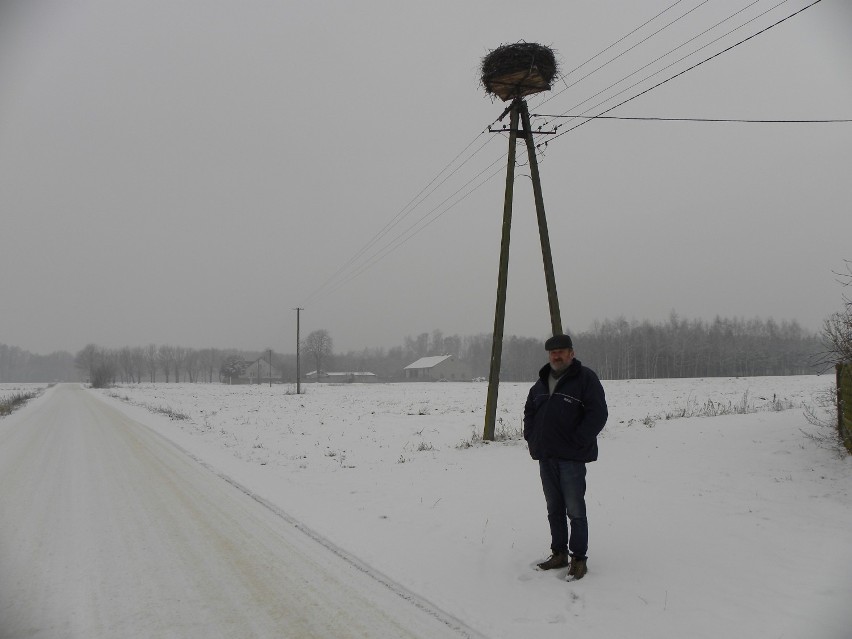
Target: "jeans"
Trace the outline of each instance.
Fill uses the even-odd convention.
[[[539,461],[542,484],[547,507],[548,518],[551,534],[551,550],[555,553],[563,553],[567,550],[573,557],[586,558],[588,546],[588,528],[585,503],[586,477],[586,463],[557,459],[544,459]],[[570,540],[568,532],[568,523],[570,519]]]

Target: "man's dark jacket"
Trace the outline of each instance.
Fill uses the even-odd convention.
[[[598,457],[597,436],[604,427],[608,414],[604,390],[596,374],[590,369],[583,366],[579,360],[574,359],[567,370],[558,380],[552,396],[549,391],[548,379],[552,369],[548,363],[539,371],[539,379],[529,392],[524,411],[524,438],[528,442],[530,455],[535,459],[557,458],[574,461],[589,462],[595,461]]]

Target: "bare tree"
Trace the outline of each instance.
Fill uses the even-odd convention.
[[[219,370],[220,380],[229,384],[235,378],[241,377],[246,371],[247,362],[238,354],[228,354],[224,359]]]
[[[844,293],[843,298],[843,310],[835,313],[825,320],[822,331],[823,343],[826,349],[825,357],[826,363],[852,362],[852,299]],[[842,286],[852,288],[852,261],[846,260],[846,273],[836,273]]]
[[[221,353],[217,349],[207,348],[199,352],[199,367],[201,371],[205,372],[206,381],[209,383],[213,383],[213,377],[220,359],[221,359]]]
[[[117,351],[117,360],[120,373],[120,378],[123,383],[129,382],[132,383],[135,381],[134,376],[132,355],[132,351],[130,347],[124,347]]]
[[[322,364],[325,359],[331,356],[333,347],[332,338],[326,329],[320,329],[309,334],[302,342],[302,348],[306,354],[313,357],[316,365],[317,379],[322,368]]]
[[[153,343],[144,348],[144,355],[145,369],[149,374],[151,383],[156,382],[156,372],[159,365],[158,362],[158,350],[156,345]]]
[[[408,336],[405,337],[405,342],[404,346],[406,358],[411,360],[427,356],[429,352],[429,334],[424,332],[420,334],[415,338]],[[440,334],[440,330],[436,332]]]
[[[443,332],[439,329],[435,329],[432,333],[430,345],[427,352],[431,355],[444,355],[444,339]]]
[[[144,348],[136,346],[131,349],[131,369],[137,383],[141,383],[142,378],[145,370],[145,352]]]
[[[182,381],[193,383],[196,381],[196,373],[197,351],[191,348],[183,348],[179,353],[181,365],[183,372],[183,376]]]
[[[169,384],[171,371],[175,357],[175,347],[167,345],[162,345],[158,347],[157,356],[157,360],[161,368],[165,375],[165,382]]]
[[[458,359],[462,350],[462,339],[457,335],[443,337],[443,350],[442,354],[452,354]]]
[[[180,371],[184,368],[187,354],[187,349],[184,347],[177,346],[179,347],[173,347],[173,357],[172,361],[174,368],[175,383],[181,383],[180,375]]]
[[[95,388],[104,388],[114,382],[117,365],[117,358],[115,353],[102,349],[93,344],[89,344],[76,354],[75,361],[75,365],[87,374],[90,384]]]
[[[96,368],[101,361],[102,357],[101,349],[94,344],[89,343],[75,355],[75,366],[83,372],[90,381]]]

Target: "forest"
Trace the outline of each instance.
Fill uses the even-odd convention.
[[[709,323],[698,320],[685,320],[673,313],[666,323],[630,322],[622,318],[597,323],[587,331],[572,335],[577,358],[596,371],[602,379],[628,379],[729,376],[795,375],[822,372],[824,347],[819,335],[805,331],[795,322],[776,323],[772,320],[715,319]],[[456,336],[444,337],[440,331],[405,339],[404,345],[381,352],[367,350],[335,357],[335,364],[342,370],[394,371],[423,355],[452,354],[471,365],[475,376],[488,376],[493,338],[488,334],[460,338]],[[547,360],[543,345],[547,335],[536,338],[512,336],[504,337],[502,349],[501,381],[531,381]]]
[[[629,379],[726,376],[798,375],[823,372],[825,346],[819,334],[806,331],[796,322],[716,317],[712,322],[683,319],[673,312],[666,322],[631,321],[621,318],[596,323],[586,331],[572,334],[577,358],[596,371],[602,379]],[[230,379],[224,372],[230,366],[244,369],[252,362],[272,360],[274,382],[291,383],[296,381],[296,353],[280,353],[266,346],[254,351],[213,348],[197,349],[168,345],[148,345],[110,349],[90,344],[74,355],[63,351],[38,356],[16,347],[0,344],[0,383],[29,382],[87,381],[98,373],[110,383],[166,382],[211,383]],[[327,371],[370,371],[381,381],[402,381],[404,367],[423,356],[450,354],[470,365],[474,378],[488,377],[493,340],[488,332],[471,336],[445,335],[441,330],[405,337],[402,344],[388,348],[379,347],[336,353],[328,331],[315,331],[302,341],[299,373],[304,374],[319,367]],[[523,337],[511,335],[503,338],[500,381],[531,381],[547,359],[542,345],[547,336]],[[324,335],[323,352],[310,352],[317,332]]]

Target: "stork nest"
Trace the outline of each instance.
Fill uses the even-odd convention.
[[[483,58],[481,65],[481,82],[487,93],[498,96],[501,100],[506,101],[551,89],[551,82],[557,73],[558,67],[554,51],[548,47],[533,43],[519,42],[514,44],[503,45],[495,49]]]

